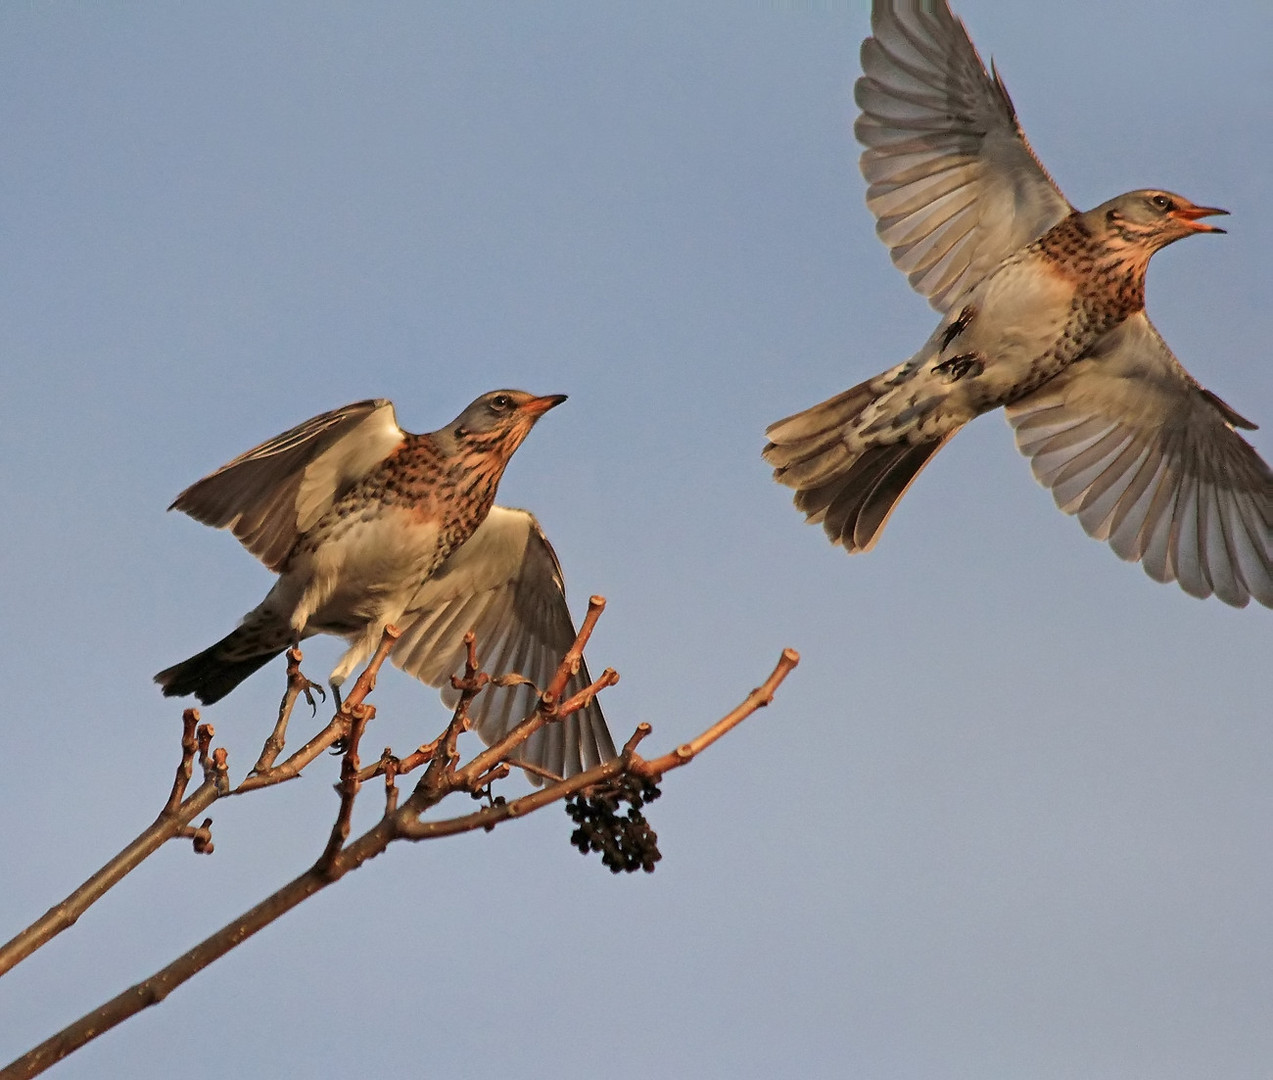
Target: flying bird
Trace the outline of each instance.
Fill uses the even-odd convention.
[[[469,709],[479,735],[491,744],[530,712],[575,637],[558,559],[534,516],[523,510],[493,506],[497,486],[512,455],[542,415],[566,399],[564,395],[537,397],[521,391],[500,389],[477,398],[451,424],[421,436],[401,430],[389,400],[363,400],[315,417],[239,456],[181,493],[170,507],[232,534],[279,577],[265,599],[245,616],[240,626],[211,647],[154,676],[166,696],[194,695],[206,705],[217,701],[281,652],[316,633],[336,634],[350,643],[328,680],[334,691],[373,654],[387,623],[403,630],[391,660],[406,672],[448,695],[450,675],[464,670],[464,633],[474,630],[482,667],[493,675],[518,674],[535,684],[485,688]],[[596,700],[562,720],[544,727],[521,746],[520,758],[557,776],[568,776],[615,757],[615,748]],[[572,695],[591,682],[583,664],[565,688]]]
[[[1002,406],[1035,475],[1088,532],[1161,582],[1177,581],[1187,593],[1245,607],[1251,597],[1273,608],[1273,471],[1236,430],[1256,427],[1187,374],[1144,312],[1146,267],[1155,251],[1186,236],[1224,231],[1202,219],[1226,213],[1164,190],[1133,190],[1083,213],[1071,206],[1031,150],[997,70],[986,70],[963,25],[944,0],[876,0],[854,95],[861,112],[855,125],[869,205],[894,262],[943,318],[912,358],[830,399],[769,426],[764,454],[778,482],[796,489],[795,505],[849,553],[872,549],[898,501],[937,451],[975,416]]]

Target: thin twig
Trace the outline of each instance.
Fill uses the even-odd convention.
[[[376,674],[400,635],[395,627],[387,627],[375,654],[356,683],[340,716],[299,751],[262,774],[252,774],[232,791],[229,785],[226,750],[210,747],[215,733],[212,724],[200,724],[197,708],[183,711],[182,755],[169,799],[153,823],[62,901],[0,948],[0,976],[63,931],[74,925],[81,915],[132,870],[170,839],[187,837],[193,840],[197,851],[209,853],[213,850],[207,824],[191,831],[190,823],[222,796],[242,793],[289,780],[348,730],[348,709],[360,704],[375,684]],[[188,797],[181,801],[193,771],[193,760],[197,756],[205,781]],[[195,742],[191,747],[191,725]]]
[[[348,728],[348,713],[343,709],[329,723],[300,748],[277,765],[273,765],[263,772],[250,772],[233,790],[233,794],[244,794],[251,791],[289,781],[299,776],[303,769],[346,735]]]
[[[392,755],[390,748],[386,748],[383,755],[376,763],[361,770],[359,774],[359,780],[364,783],[378,775],[388,775],[389,766],[385,763],[391,758],[394,775],[404,775],[431,761],[443,739],[439,738],[422,745],[415,751],[400,758]]]
[[[181,742],[182,757],[177,769],[172,790],[162,813],[171,815],[178,809],[193,775],[193,763],[198,746],[196,735],[199,719],[199,711],[195,708],[190,708],[183,711],[183,732]]]
[[[511,767],[521,769],[528,774],[548,783],[555,783],[561,781],[562,777],[538,765],[530,763],[518,758],[510,757],[504,762]]]
[[[211,744],[215,734],[214,726],[207,723],[198,725],[197,734],[198,754],[200,765],[206,779],[215,773],[216,769],[211,756]]]
[[[143,1009],[164,999],[172,990],[293,907],[385,850],[395,838],[419,840],[492,827],[502,821],[520,817],[625,773],[650,777],[687,764],[696,754],[771,700],[775,689],[798,663],[798,654],[786,649],[772,674],[742,704],[695,739],[670,754],[647,761],[636,755],[636,746],[649,732],[649,725],[641,724],[616,759],[552,784],[519,799],[482,808],[474,813],[440,821],[422,822],[419,813],[435,803],[426,783],[428,769],[405,804],[398,806],[394,764],[386,764],[386,813],[375,826],[349,845],[331,843],[314,866],[170,964],[56,1034],[0,1072],[0,1080],[33,1077],[84,1044]],[[358,780],[356,757],[347,749],[348,768],[345,773],[355,791]],[[448,729],[454,728],[467,703],[463,699]],[[342,794],[341,817],[352,798]],[[459,772],[472,771],[481,754]],[[445,780],[456,777],[443,767],[439,772]]]
[[[598,678],[592,683],[561,703],[557,711],[561,718],[573,712],[587,707],[601,690],[617,684],[620,680],[619,673],[612,668],[606,668]]]
[[[0,975],[5,973],[58,934],[72,926],[87,909],[137,866],[170,839],[181,836],[188,823],[209,808],[226,790],[225,777],[215,772],[172,811],[167,805],[152,824],[62,901],[0,948]]]
[[[348,736],[353,710],[362,703],[374,687],[378,673],[402,633],[391,625],[385,627],[378,647],[332,721],[303,746],[278,765],[272,765],[263,771],[255,769],[233,790],[235,795],[295,779],[307,765],[329,748]]]
[[[308,689],[310,682],[302,673],[300,667],[304,654],[293,646],[286,651],[287,669],[287,687],[283,698],[280,703],[276,724],[263,746],[260,756],[252,770],[253,774],[262,774],[268,771],[285,745],[286,732],[293,708],[300,695]]]
[[[799,655],[794,649],[786,648],[774,670],[761,686],[753,690],[741,704],[694,739],[678,747],[672,752],[651,760],[644,760],[634,755],[633,771],[645,778],[656,782],[667,771],[686,764],[705,748],[713,743],[756,711],[769,705],[777,688],[799,662]]]
[[[385,849],[393,829],[390,825],[377,826],[383,836],[374,829],[342,852],[327,872],[315,866],[149,978],[135,985],[67,1027],[0,1071],[0,1080],[16,1080],[34,1077],[96,1037],[140,1011],[165,999],[171,991],[243,941],[340,877],[348,870]]]
[[[608,668],[594,684],[559,707],[557,702],[570,678],[578,672],[584,649],[605,606],[605,598],[595,595],[590,598],[588,610],[573,643],[563,657],[547,689],[543,691],[538,706],[532,714],[516,725],[502,738],[480,753],[462,770],[457,773],[455,786],[467,785],[502,761],[546,724],[581,706],[575,704],[576,699],[618,680],[618,674]]]
[[[353,806],[360,788],[358,747],[366,725],[375,715],[375,707],[362,702],[349,707],[351,726],[342,760],[341,779],[337,787],[341,799],[339,811],[327,845],[316,866],[323,870],[328,870],[349,837]]]
[[[552,681],[543,693],[550,705],[556,703],[560,698],[569,679],[578,673],[582,660],[583,650],[606,606],[605,597],[594,595],[589,598],[588,608],[574,642],[563,658]]]
[[[434,793],[438,801],[453,789],[449,779],[454,763],[458,758],[458,737],[472,725],[467,711],[472,701],[490,681],[489,676],[478,668],[474,631],[467,631],[463,639],[466,649],[465,674],[461,677],[451,676],[452,687],[461,691],[451,720],[431,756],[425,772],[417,784],[417,788],[425,788]]]

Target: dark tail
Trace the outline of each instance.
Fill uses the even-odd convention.
[[[762,454],[774,468],[774,480],[796,489],[795,504],[810,523],[821,522],[832,543],[842,544],[849,554],[872,549],[892,512],[921,470],[954,432],[934,440],[912,444],[904,441],[853,449],[847,437],[853,422],[876,397],[870,380],[809,409],[772,424],[767,431],[770,440]]]
[[[243,626],[209,648],[157,674],[153,680],[161,686],[165,696],[174,697],[193,695],[204,705],[210,705],[222,699],[253,673],[284,651],[284,647],[243,657],[243,651]]]

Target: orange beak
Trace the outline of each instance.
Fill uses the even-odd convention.
[[[1176,220],[1191,231],[1207,233],[1225,233],[1225,229],[1197,220],[1204,217],[1222,215],[1227,215],[1228,211],[1219,208],[1203,207],[1189,204],[1177,207],[1169,212],[1169,216]]]
[[[532,398],[520,407],[520,411],[535,420],[549,410],[567,400],[567,395],[559,394]]]

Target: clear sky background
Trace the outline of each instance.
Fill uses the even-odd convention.
[[[61,1077],[269,1076],[1059,1078],[1267,1077],[1273,1054],[1273,618],[1157,585],[1057,512],[996,415],[970,426],[920,478],[872,554],[848,558],[800,519],[760,458],[764,427],[908,356],[936,319],[890,264],[862,201],[851,95],[866,6],[836,2],[591,4],[99,4],[14,0],[0,7],[0,485],[4,510],[0,661],[4,687],[0,937],[35,919],[149,822],[165,798],[177,757],[180,705],[161,698],[150,676],[228,632],[272,579],[234,540],[163,509],[187,483],[305,417],[361,397],[389,396],[408,430],[437,428],[480,392],[506,385],[571,397],[540,424],[506,473],[500,500],[538,513],[564,563],[576,615],[594,591],[610,600],[589,657],[623,675],[604,700],[617,738],[649,720],[652,751],[672,748],[738,702],[790,645],[804,658],[774,704],[666,784],[650,815],[665,856],[655,875],[617,878],[570,848],[560,808],[485,834],[391,850],[58,1068]],[[984,56],[995,55],[1036,149],[1072,202],[1086,208],[1129,188],[1158,185],[1232,211],[1229,236],[1186,241],[1157,256],[1149,275],[1149,313],[1197,378],[1263,427],[1252,440],[1272,458],[1273,10],[1267,3],[1089,2],[1055,6],[966,0],[959,5]],[[313,862],[336,810],[330,757],[297,783],[215,807],[215,856],[172,844],[0,985],[0,1060],[7,1060],[163,964]],[[240,777],[256,756],[284,683],[278,664],[206,712]],[[445,722],[436,694],[395,672],[383,678],[368,747],[414,748]],[[306,648],[310,675],[327,673],[342,646],[319,640]]]

